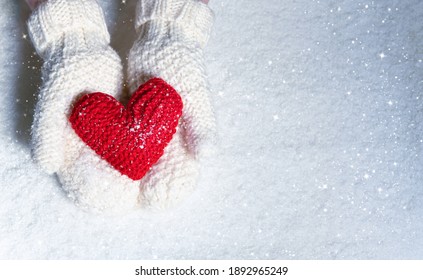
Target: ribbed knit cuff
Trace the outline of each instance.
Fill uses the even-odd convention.
[[[208,41],[214,19],[214,15],[211,9],[205,4],[198,0],[139,0],[137,5],[135,27],[137,29],[144,24],[150,21],[157,21],[174,22],[180,29],[188,39],[198,42],[203,47]]]
[[[66,36],[67,42],[71,42],[76,46],[83,44],[102,44],[107,45],[111,39],[107,29],[102,11],[96,0],[50,0],[40,4],[33,12],[27,23],[30,36],[37,51],[40,56],[44,56],[56,44],[62,41]]]

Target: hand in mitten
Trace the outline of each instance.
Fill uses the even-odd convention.
[[[166,149],[163,156],[141,182],[141,204],[155,208],[163,208],[174,204],[188,194],[194,189],[198,175],[198,161],[206,146],[214,143],[215,135],[215,122],[209,98],[209,88],[206,76],[203,54],[203,49],[208,39],[213,19],[213,14],[207,5],[197,0],[139,0],[136,12],[136,28],[139,34],[129,54],[128,61],[128,70],[129,84],[132,91],[152,77],[160,77],[175,88],[182,98],[184,106],[182,120],[174,137]]]
[[[76,202],[82,206],[100,210],[136,207],[137,202],[138,188],[136,183],[122,175],[103,160],[76,135],[68,120],[73,105],[83,94],[93,92],[104,92],[117,98],[121,91],[122,69],[120,60],[115,52],[109,45],[110,38],[101,9],[95,0],[48,0],[40,4],[33,12],[28,22],[29,34],[39,55],[43,58],[44,62],[42,73],[43,77],[43,82],[36,107],[32,132],[32,147],[34,160],[49,174],[57,173],[63,187]]]

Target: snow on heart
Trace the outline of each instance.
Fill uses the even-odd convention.
[[[99,92],[84,95],[75,104],[69,119],[72,126],[78,136],[103,159],[121,173],[134,180],[140,180],[163,154],[165,148],[173,137],[182,113],[183,104],[180,95],[168,84],[160,78],[153,78],[140,86],[130,99],[126,108],[112,96]]]

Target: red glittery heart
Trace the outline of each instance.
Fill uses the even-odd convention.
[[[89,147],[121,173],[134,180],[140,180],[164,153],[164,149],[170,141],[176,130],[183,106],[181,97],[172,87],[160,78],[154,78],[139,87],[137,91],[133,94],[126,108],[112,96],[100,92],[83,95],[75,104],[69,119],[75,132]]]

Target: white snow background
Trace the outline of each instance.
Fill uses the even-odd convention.
[[[0,161],[0,259],[423,259],[423,249],[423,0],[336,1],[332,0],[277,0],[251,1],[210,0],[216,16],[213,34],[205,52],[220,137],[220,150],[214,158],[203,161],[202,176],[196,192],[177,208],[160,213],[138,211],[122,216],[110,217],[87,213],[75,207],[62,190],[55,177],[43,174],[30,159],[29,134],[39,85],[41,64],[28,38],[25,22],[30,12],[23,1],[0,0],[2,9],[0,16]],[[136,0],[119,1],[101,1],[113,39],[113,45],[124,59],[134,37],[132,17]]]

